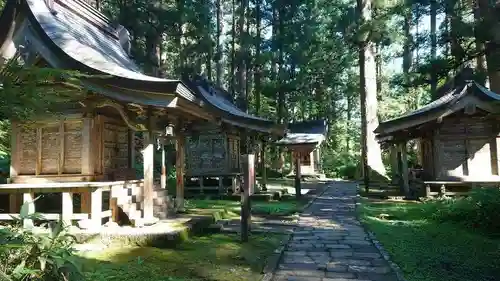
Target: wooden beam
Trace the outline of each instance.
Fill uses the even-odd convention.
[[[128,164],[129,168],[135,168],[136,155],[135,146],[135,131],[129,129],[128,132],[128,144],[129,142],[128,151]]]
[[[295,186],[296,199],[299,200],[301,196],[301,167],[300,156],[300,152],[295,152],[295,176],[294,186]]]
[[[62,220],[64,225],[67,226],[71,226],[72,224],[73,210],[73,193],[69,192],[63,192],[62,195]]]
[[[184,190],[185,158],[185,136],[179,132],[176,138],[176,207],[177,211],[184,211]]]
[[[161,157],[161,172],[160,185],[161,189],[166,189],[167,183],[167,177],[166,158],[166,153],[165,146],[162,142],[161,147],[162,154]]]
[[[82,175],[93,175],[95,171],[94,170],[95,159],[94,158],[93,142],[94,136],[93,137],[94,127],[94,121],[92,116],[87,116],[83,118],[82,137],[82,143],[81,158],[82,156],[81,165],[81,171]],[[91,200],[90,191],[81,193],[81,198],[80,202],[81,206],[81,213],[90,213],[91,209]]]
[[[143,154],[144,176],[143,203],[144,201],[144,217],[146,220],[151,219],[155,216],[153,214],[154,204],[153,200],[154,194],[154,157],[155,137],[152,126],[151,127],[153,116],[150,115],[152,114],[148,114],[148,119],[149,125],[148,132],[144,134],[144,147]]]
[[[42,170],[42,149],[43,141],[42,143],[43,132],[43,128],[40,128],[40,127],[36,129],[36,134],[37,142],[36,146],[37,150],[37,155],[36,162],[35,175],[40,175]]]
[[[248,241],[251,224],[251,201],[250,197],[253,191],[254,187],[255,174],[254,173],[254,154],[247,154],[242,156],[243,172],[244,182],[242,187],[241,196],[241,224],[241,241],[246,242]]]
[[[102,209],[102,203],[103,195],[102,197],[103,190],[100,188],[95,188],[91,193],[91,227],[95,229],[97,229],[101,227],[102,223],[102,215],[101,217]]]
[[[64,120],[61,120],[59,126],[59,140],[60,150],[58,166],[58,173],[59,175],[63,174],[64,170],[65,149],[65,128],[64,124],[65,124]]]
[[[15,177],[19,174],[21,150],[22,148],[19,144],[20,137],[19,136],[20,132],[20,128],[18,122],[12,120],[11,125],[11,155],[10,176],[11,178]]]
[[[31,215],[35,213],[35,209],[34,194],[35,193],[29,192],[23,194],[23,203],[27,205],[24,206],[27,206],[27,214],[25,215]],[[32,228],[34,227],[33,220],[31,219],[24,219],[23,222],[23,227],[26,228]]]
[[[264,141],[262,142],[261,157],[261,179],[262,189],[263,191],[267,191],[267,179],[266,160],[266,142]]]
[[[401,159],[402,183],[402,187],[406,196],[410,195],[409,194],[409,187],[408,166],[408,159],[407,148],[406,143],[400,143],[399,145],[399,149],[401,153]]]

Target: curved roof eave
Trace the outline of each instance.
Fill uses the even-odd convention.
[[[78,41],[82,38],[76,40],[74,35],[61,35],[61,32],[50,31],[50,27],[57,29],[61,24],[62,20],[58,22],[43,1],[31,0],[25,0],[23,3],[32,27],[38,36],[47,47],[59,57],[63,68],[76,70],[96,76],[87,79],[94,83],[108,85],[113,87],[129,89],[146,92],[160,93],[177,93],[182,97],[190,101],[197,101],[197,98],[192,94],[190,90],[182,86],[180,80],[172,80],[153,77],[142,74],[138,69],[129,69],[107,65],[105,65],[106,61],[100,61],[97,63],[91,63],[92,59],[86,60],[82,57],[78,57],[76,53],[83,55],[87,51],[92,52],[96,49],[86,46]],[[115,71],[106,72],[106,68],[113,68],[126,74],[121,75]],[[75,26],[66,26],[66,31],[73,31]],[[71,51],[67,50],[71,47],[75,47]],[[132,66],[133,62],[128,61]]]

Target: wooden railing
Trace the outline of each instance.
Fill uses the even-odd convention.
[[[128,186],[135,184],[139,186],[143,180],[137,180],[135,181],[92,182],[50,183],[24,184],[0,184],[0,193],[6,194],[10,194],[10,213],[4,214],[0,214],[0,220],[11,220],[19,216],[21,206],[19,198],[22,194],[22,202],[27,203],[28,209],[28,214],[33,214],[36,212],[35,207],[35,193],[62,193],[62,210],[60,214],[55,213],[38,213],[42,220],[57,220],[62,219],[66,225],[71,225],[73,220],[90,220],[88,228],[97,228],[101,227],[103,218],[109,218],[116,223],[118,216],[118,198],[123,194],[122,190]],[[81,213],[73,213],[73,194],[81,193]],[[109,208],[103,211],[103,194],[109,191]],[[24,227],[32,227],[33,223],[32,219],[24,219],[23,222]]]

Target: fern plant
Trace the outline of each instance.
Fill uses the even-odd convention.
[[[23,203],[19,217],[13,217],[14,223],[10,226],[0,228],[0,275],[0,281],[50,281],[75,281],[84,280],[80,267],[75,257],[73,247],[76,242],[75,237],[68,234],[64,226],[62,221],[49,223],[49,233],[45,233],[35,232],[31,229],[24,229],[21,222],[25,219],[40,219],[42,215],[36,214],[29,214],[29,204],[34,204],[34,201]]]

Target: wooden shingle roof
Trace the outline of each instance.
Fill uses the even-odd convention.
[[[472,106],[480,108],[485,111],[495,113],[500,109],[497,105],[500,101],[500,96],[474,81],[469,79],[470,74],[464,75],[464,73],[470,73],[471,69],[465,69],[460,73],[451,81],[438,90],[443,96],[418,109],[393,119],[381,122],[375,131],[377,137],[381,140],[388,136],[415,128],[430,122],[438,121],[442,118],[464,109],[468,106]]]

